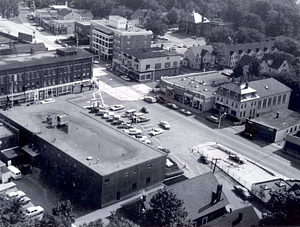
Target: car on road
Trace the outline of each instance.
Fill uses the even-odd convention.
[[[47,98],[49,99],[45,99],[40,102],[41,104],[45,104],[54,102],[56,101],[52,98]]]
[[[192,112],[191,112],[186,109],[181,109],[180,112],[186,115],[192,115]]]
[[[146,136],[141,136],[143,137],[139,138],[140,141],[147,144],[151,144],[151,140]]]
[[[136,119],[137,124],[138,123],[146,122],[150,120],[150,118],[144,117],[143,116]]]
[[[217,117],[210,115],[211,116],[207,116],[206,119],[214,123],[219,123],[219,119]]]
[[[126,81],[130,81],[131,80],[128,76],[122,75],[119,77]]]
[[[139,129],[135,128],[131,128],[129,129],[124,129],[124,132],[130,135],[133,135],[142,134],[142,131]]]
[[[110,106],[109,109],[112,111],[116,111],[121,110],[125,108],[123,105],[112,105],[114,106]]]
[[[247,200],[252,198],[251,194],[250,194],[249,190],[244,187],[240,185],[235,185],[234,188],[237,193],[244,199]]]
[[[150,103],[156,103],[157,101],[154,97],[150,96],[146,96],[145,95],[144,100]]]
[[[229,159],[234,161],[240,164],[244,164],[245,163],[243,159],[242,159],[237,155],[229,155]]]
[[[166,121],[159,121],[159,123],[158,124],[165,129],[170,129],[171,127],[171,125]]]
[[[206,156],[202,155],[201,155],[198,160],[198,162],[200,162],[204,164],[209,164],[209,162]]]
[[[93,63],[97,64],[101,63],[97,60],[94,60]]]
[[[9,192],[7,195],[7,198],[11,199],[15,198],[19,198],[18,199],[23,197],[27,195],[22,191],[20,190],[18,191]]]
[[[142,107],[140,111],[143,113],[149,113],[149,109],[148,108],[144,106],[145,107]]]
[[[129,129],[134,127],[131,125],[131,124],[123,122],[124,123],[119,124],[117,127],[117,128],[122,129]]]
[[[165,131],[164,130],[160,128],[153,128],[149,133],[149,135],[154,136],[161,134]]]
[[[178,109],[178,106],[176,104],[172,103],[167,103],[167,107],[171,108],[172,109]]]
[[[44,209],[40,206],[34,206],[32,207],[26,208],[23,213],[25,215],[23,216],[29,217],[33,217],[43,213],[44,211]]]
[[[161,146],[160,146],[156,148],[168,154],[170,153],[170,150]]]

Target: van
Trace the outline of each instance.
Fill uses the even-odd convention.
[[[219,119],[217,117],[210,115],[212,116],[207,116],[206,119],[210,121],[215,123],[219,123]]]
[[[21,178],[21,171],[17,168],[14,166],[8,166],[7,168],[9,169],[11,174],[10,174],[12,178],[16,180]]]

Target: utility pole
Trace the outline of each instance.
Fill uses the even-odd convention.
[[[215,173],[215,170],[217,165],[217,161],[222,159],[220,158],[212,158],[212,160],[216,160],[215,161],[213,169],[213,173]],[[213,161],[212,164],[213,166]]]

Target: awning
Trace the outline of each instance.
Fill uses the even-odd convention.
[[[35,157],[39,155],[40,154],[28,147],[30,146],[26,145],[26,146],[24,146],[20,149],[23,149],[21,150],[28,154],[32,157],[34,158]]]
[[[18,148],[12,148],[14,149],[9,149],[2,152],[4,156],[8,159],[12,159],[17,157],[22,155],[21,154],[21,153]]]

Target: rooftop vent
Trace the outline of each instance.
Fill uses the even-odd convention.
[[[93,159],[93,157],[91,156],[87,157],[86,160],[88,160],[88,161]]]
[[[268,86],[265,86],[265,89],[268,89]]]

